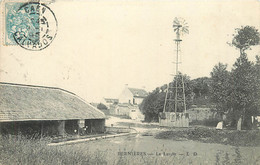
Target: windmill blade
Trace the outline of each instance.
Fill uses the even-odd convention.
[[[182,18],[177,18],[176,16],[173,22],[174,33],[175,31],[178,39],[179,38],[181,34],[182,35],[186,33],[188,34],[189,32],[188,27],[189,29],[188,23]]]
[[[185,28],[185,29],[182,30],[183,33],[185,33],[189,34],[189,30]]]
[[[188,29],[190,27],[188,26],[183,26],[182,29]]]
[[[189,24],[187,22],[183,22],[182,24],[183,26],[187,26]]]
[[[175,18],[173,22],[174,25],[179,25],[180,23],[178,19],[179,18]]]

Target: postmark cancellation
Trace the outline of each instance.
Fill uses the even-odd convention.
[[[23,2],[5,1],[2,7],[4,10],[4,35],[3,33],[4,39],[4,45],[8,46],[11,45],[18,45],[25,49],[34,51],[41,50],[49,46],[54,39],[57,33],[58,23],[54,13],[46,4],[39,2]]]

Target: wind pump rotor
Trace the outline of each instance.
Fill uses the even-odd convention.
[[[189,27],[186,21],[182,18],[178,18],[176,17],[173,22],[173,28],[175,33],[176,31],[176,37],[175,41],[182,41],[181,38],[182,35],[186,33],[187,35],[189,32],[188,27],[189,29]]]

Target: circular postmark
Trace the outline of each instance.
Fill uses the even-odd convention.
[[[36,2],[32,2],[24,4],[20,7],[16,13],[17,20],[19,20],[20,21],[16,28],[15,27],[16,31],[13,34],[14,39],[17,44],[24,48],[28,50],[32,50],[34,51],[41,50],[49,46],[54,39],[57,33],[57,21],[55,16],[53,12],[50,8],[43,4]]]

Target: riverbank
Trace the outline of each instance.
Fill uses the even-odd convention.
[[[245,130],[241,131],[233,130],[219,130],[203,127],[196,127],[194,128],[176,129],[172,129],[168,131],[163,131],[155,135],[155,138],[160,139],[168,139],[185,141],[186,140],[192,140],[201,142],[206,143],[214,143],[227,145],[238,146],[242,146],[253,147],[260,146],[260,131],[258,130]]]

